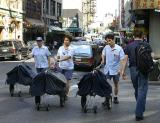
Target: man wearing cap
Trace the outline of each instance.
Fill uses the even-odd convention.
[[[48,68],[50,67],[50,58],[51,54],[46,46],[43,45],[43,41],[42,37],[38,37],[36,38],[37,44],[38,45],[34,47],[32,51],[32,56],[34,57],[35,63],[35,67],[37,71],[37,73],[43,72],[44,71]],[[36,105],[40,104],[40,96],[35,96],[35,101]]]

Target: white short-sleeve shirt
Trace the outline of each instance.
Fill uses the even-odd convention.
[[[51,54],[46,46],[42,46],[40,49],[38,46],[35,46],[32,51],[32,54],[34,58],[35,62],[35,67],[38,68],[48,68],[49,66],[48,62],[48,58]]]
[[[120,48],[120,46],[116,44],[114,48],[112,48],[108,45],[106,45],[102,52],[102,55],[105,56],[105,61],[106,63],[104,69],[104,73],[106,74],[113,75],[117,75],[120,69],[120,61],[124,59],[125,57],[124,51],[123,50],[121,46]]]
[[[63,47],[65,46],[61,46],[58,51],[57,56],[61,57],[59,58],[62,59],[67,56],[70,56],[72,58],[70,59],[65,61],[61,61],[59,64],[59,67],[62,69],[70,70],[74,69],[74,65],[73,60],[74,51],[70,46],[66,49]]]

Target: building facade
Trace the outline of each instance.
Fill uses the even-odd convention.
[[[85,31],[89,31],[88,30],[89,25],[93,23],[96,11],[96,0],[82,0],[82,6],[83,20],[83,26]]]
[[[42,9],[43,7],[42,12],[42,18],[47,25],[50,26],[55,26],[62,27],[62,0],[42,0]]]
[[[35,40],[37,36],[43,36],[44,30],[44,24],[42,18],[42,12],[41,14],[42,8],[42,0],[23,0],[23,9],[25,14],[24,15],[24,22],[23,27],[24,25],[24,31],[23,33],[25,42],[26,41],[31,40]]]
[[[22,40],[23,38],[23,33],[22,35],[23,29],[23,25],[22,27],[23,21],[23,13],[22,0],[0,0],[0,40],[9,39],[18,39]]]
[[[62,21],[61,17],[62,13],[62,0],[23,0],[24,2],[24,13],[25,11],[24,20],[25,20],[24,27],[25,27],[24,34],[25,40],[35,40],[36,37],[39,36],[46,38],[46,35],[49,30],[49,27],[52,26],[57,26],[62,27]]]
[[[74,35],[72,36],[77,36],[75,37],[81,36],[82,32],[83,24],[83,16],[82,12],[81,12],[77,9],[63,9],[63,29],[68,31]]]

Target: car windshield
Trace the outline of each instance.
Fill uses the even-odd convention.
[[[12,47],[12,42],[10,41],[4,41],[0,42],[0,47]]]
[[[93,55],[92,54],[92,50],[90,45],[71,45],[72,49],[73,48],[75,55],[89,56]]]

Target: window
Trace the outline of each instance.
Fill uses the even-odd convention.
[[[87,56],[91,56],[92,54],[92,50],[91,46],[87,45],[77,45],[71,44],[71,46],[74,50],[75,55],[80,55]]]
[[[23,0],[23,4],[22,8],[23,6],[23,11],[27,10],[26,9],[26,0]]]
[[[19,2],[17,1],[9,1],[10,7],[12,9],[18,9],[18,6]]]
[[[49,0],[43,0],[43,13],[46,14],[44,13],[49,14]]]
[[[56,2],[53,0],[51,0],[50,10],[50,14],[54,16],[55,16],[55,8]]]
[[[44,6],[46,6],[46,14],[49,14],[49,0],[43,0],[46,1],[46,5]],[[45,4],[45,1],[44,3]]]
[[[4,41],[0,42],[0,47],[12,47],[12,42],[10,41]]]
[[[18,49],[23,47],[22,43],[19,41],[13,41],[15,48]]]
[[[41,1],[38,1],[34,2],[36,1],[31,1],[27,0],[26,3],[26,8],[25,6],[26,10],[26,13],[27,17],[35,18],[36,19],[40,19],[41,17]]]
[[[61,3],[57,3],[57,17],[60,17],[61,15],[61,11],[62,7]]]

